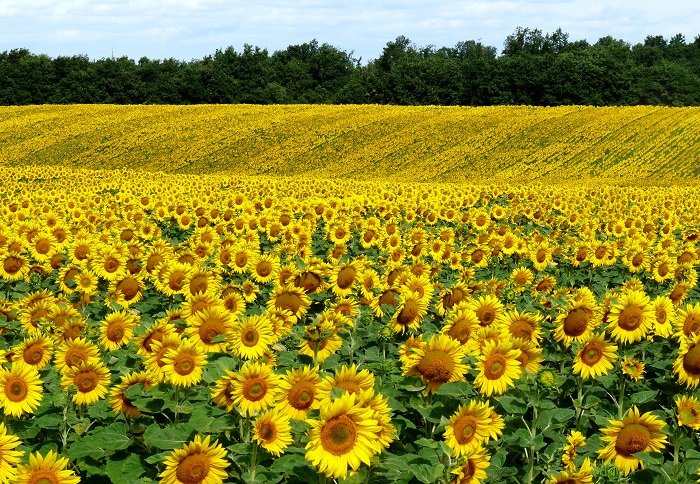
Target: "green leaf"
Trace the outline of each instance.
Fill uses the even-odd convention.
[[[151,424],[144,433],[144,443],[150,447],[157,449],[174,449],[182,446],[189,441],[193,430],[189,424],[180,423],[176,424],[171,424],[161,428],[158,424]]]
[[[641,391],[633,394],[630,396],[632,404],[638,405],[649,402],[654,400],[658,393],[658,390],[649,390],[645,391]]]
[[[443,384],[439,387],[437,391],[437,395],[442,395],[451,396],[457,398],[462,398],[466,397],[470,394],[471,390],[471,385],[466,382],[448,382]]]
[[[523,400],[515,397],[509,396],[503,396],[498,399],[498,402],[504,410],[508,413],[516,415],[523,415],[526,409],[526,405]]]
[[[415,477],[421,482],[427,484],[432,484],[439,481],[444,471],[444,465],[439,463],[434,465],[424,464],[413,467],[411,470]]]
[[[128,448],[131,445],[132,441],[128,434],[128,427],[126,423],[120,422],[116,422],[107,427],[99,428],[83,436],[69,447],[67,453],[71,459],[78,459],[86,457],[90,457],[96,459],[112,455],[117,451]]]
[[[124,458],[118,459],[113,458],[108,460],[106,467],[106,472],[108,476],[113,482],[126,483],[133,483],[138,482],[140,477],[144,474],[146,470],[143,465],[139,456],[135,454],[131,454]]]

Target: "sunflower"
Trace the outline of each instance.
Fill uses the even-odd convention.
[[[185,280],[185,285],[186,289],[185,294],[188,298],[198,294],[209,293],[214,293],[218,291],[218,281],[216,275],[209,270],[200,267],[190,271]]]
[[[279,456],[293,441],[291,433],[290,417],[273,409],[266,412],[257,417],[253,424],[253,437],[262,447],[275,456]]]
[[[35,409],[39,406],[43,397],[42,388],[42,382],[39,377],[39,374],[35,367],[21,364],[18,365],[14,364],[10,370],[0,367],[0,403],[6,415],[11,415],[15,417],[19,417],[25,413],[33,413]]]
[[[29,337],[13,348],[14,357],[14,361],[35,367],[39,371],[46,367],[51,359],[53,350],[53,345],[51,340],[45,336],[39,335]]]
[[[259,283],[263,284],[269,282],[277,277],[277,274],[280,269],[280,262],[278,258],[271,254],[265,254],[257,258],[251,272],[253,278]]]
[[[695,396],[680,396],[680,395],[675,398],[677,416],[679,425],[686,426],[692,429],[696,430],[700,429],[700,402]]]
[[[652,301],[652,306],[655,313],[654,331],[656,335],[663,338],[667,338],[672,335],[674,327],[673,326],[676,317],[675,308],[671,300],[667,297],[663,296],[659,296]]]
[[[190,265],[179,262],[161,262],[162,268],[158,269],[158,277],[154,282],[156,286],[161,292],[167,296],[173,296],[177,294],[185,294],[187,289],[186,285],[187,279],[192,269]]]
[[[375,377],[368,369],[363,369],[358,371],[356,365],[353,364],[349,367],[344,365],[335,372],[334,376],[324,378],[318,388],[318,393],[317,397],[320,401],[322,406],[330,403],[334,396],[332,390],[338,390],[359,395],[358,401],[362,403],[370,399],[374,396]]]
[[[279,385],[281,377],[273,372],[270,366],[258,363],[247,362],[235,376],[231,382],[231,399],[235,405],[243,415],[250,416],[273,407],[279,394]]]
[[[533,312],[519,312],[515,310],[506,312],[501,316],[500,323],[501,327],[514,338],[519,338],[536,344],[542,339],[540,325],[542,318],[539,313]]]
[[[208,352],[223,352],[228,347],[225,339],[228,335],[232,327],[230,313],[220,306],[215,306],[196,313],[187,320],[188,326],[185,330],[185,335],[198,343]]]
[[[10,281],[15,281],[23,279],[28,275],[30,267],[29,262],[19,253],[0,251],[0,278]]]
[[[109,403],[115,413],[122,413],[131,418],[137,418],[142,414],[139,410],[126,395],[128,389],[137,384],[141,384],[145,392],[156,383],[154,376],[149,371],[133,371],[128,374],[123,376],[121,382],[113,387],[110,392]]]
[[[636,359],[629,357],[625,356],[621,363],[621,370],[624,375],[633,380],[638,381],[644,379],[645,363]]]
[[[377,394],[362,405],[373,410],[373,418],[376,419],[380,430],[376,435],[376,441],[380,447],[384,449],[389,448],[390,444],[396,439],[396,429],[391,422],[391,409],[388,404],[388,398],[380,394]]]
[[[204,367],[207,361],[207,354],[204,348],[194,340],[188,339],[182,339],[177,347],[168,349],[162,359],[163,365],[162,370],[166,378],[175,386],[187,388],[201,381]],[[158,349],[157,342],[154,346],[154,350]],[[159,343],[165,343],[167,338],[165,338]]]
[[[91,295],[97,291],[98,277],[88,269],[83,269],[76,277],[77,285],[76,290],[85,295]]]
[[[426,385],[424,393],[435,393],[442,384],[448,382],[465,381],[465,375],[469,368],[462,361],[466,355],[465,350],[459,342],[446,335],[436,334],[431,337],[422,348],[417,347],[403,366],[403,375],[408,375],[420,377]]]
[[[153,351],[153,344],[157,341],[162,340],[165,336],[172,335],[176,332],[175,327],[167,321],[169,320],[161,319],[145,330],[145,332],[138,336],[135,343],[137,350],[137,354],[147,357],[151,355]]]
[[[17,436],[7,433],[7,429],[4,423],[0,422],[0,482],[4,483],[9,482],[16,476],[16,468],[24,452],[15,450],[15,448],[22,444],[22,443]]]
[[[608,420],[609,426],[600,430],[604,435],[601,439],[608,444],[598,452],[598,458],[603,459],[607,462],[612,462],[625,476],[634,471],[644,463],[633,454],[641,452],[661,452],[667,443],[667,436],[660,431],[666,424],[659,418],[649,412],[641,414],[635,405],[626,413],[621,421],[612,419]]]
[[[199,313],[217,306],[220,306],[220,300],[214,293],[208,292],[198,293],[195,295],[187,297],[180,307],[182,313],[183,319],[188,320]]]
[[[567,443],[564,447],[562,457],[562,462],[567,470],[571,471],[576,469],[574,460],[577,454],[577,449],[586,445],[586,438],[582,433],[576,430],[572,430],[567,437]]]
[[[335,325],[330,321],[324,320],[305,327],[304,334],[300,341],[298,354],[312,357],[315,363],[321,363],[340,349],[342,345],[343,341],[337,333]]]
[[[399,347],[398,351],[399,355],[399,359],[402,365],[406,365],[410,363],[411,357],[414,353],[416,349],[425,347],[425,343],[421,336],[409,336],[405,342]]]
[[[674,362],[674,373],[678,375],[678,381],[690,388],[696,388],[700,382],[700,333],[690,338],[685,339],[681,343],[679,354]]]
[[[631,290],[625,292],[615,305],[612,306],[607,319],[608,323],[607,329],[616,341],[624,343],[631,343],[639,341],[646,336],[647,333],[651,328],[655,319],[655,313],[648,296],[644,292]]]
[[[107,394],[107,387],[110,383],[110,370],[99,361],[82,363],[74,367],[67,367],[62,376],[61,382],[61,386],[67,391],[75,386],[78,390],[71,400],[78,405],[90,405],[97,402]]]
[[[265,352],[275,341],[270,321],[263,315],[257,315],[239,319],[233,326],[230,332],[229,342],[231,350],[234,354],[245,359],[256,359],[262,356]]]
[[[469,341],[476,329],[479,329],[479,320],[474,312],[463,304],[452,307],[449,312],[445,322],[445,326],[441,329],[441,333],[449,336],[464,345]]]
[[[17,466],[15,483],[30,484],[44,483],[67,484],[78,484],[80,479],[71,468],[69,470],[69,460],[58,456],[52,449],[44,457],[38,452],[29,454],[29,462],[26,466],[21,464]]]
[[[369,408],[363,407],[358,403],[356,394],[346,393],[327,406],[321,408],[319,419],[306,421],[312,425],[308,432],[309,441],[306,446],[306,459],[322,473],[329,477],[336,478],[346,478],[349,470],[356,471],[362,463],[369,465],[371,457],[381,451],[381,447],[376,443],[376,435],[381,429],[373,417],[373,411]]]
[[[229,479],[225,469],[230,465],[226,460],[227,451],[216,441],[212,444],[208,435],[203,439],[197,434],[192,441],[173,451],[162,461],[166,468],[160,475],[162,484],[221,484]]]
[[[511,273],[509,278],[510,282],[514,285],[517,292],[521,292],[522,291],[533,282],[534,278],[533,272],[524,267],[516,267]]]
[[[437,303],[435,307],[436,312],[441,316],[445,315],[446,312],[456,305],[463,301],[465,301],[469,298],[470,290],[465,284],[458,282],[451,288],[440,292]]]
[[[281,309],[285,309],[290,311],[297,320],[304,316],[310,305],[310,299],[301,288],[288,284],[289,285],[276,286],[270,295],[267,305],[268,310]]]
[[[232,318],[236,318],[244,314],[246,309],[246,304],[242,296],[238,290],[227,289],[223,291],[220,297],[220,304],[228,311]]]
[[[451,416],[445,427],[445,431],[444,435],[446,444],[451,448],[453,457],[459,457],[478,449],[488,439],[489,433],[487,429],[490,423],[490,410],[488,406],[472,400],[468,405],[464,404],[460,405],[456,412]]]
[[[689,304],[677,312],[675,319],[673,321],[673,325],[675,330],[674,337],[680,340],[687,337],[693,337],[700,334],[700,303]]]
[[[108,290],[108,294],[112,295],[112,301],[117,304],[123,307],[128,307],[138,302],[142,299],[145,286],[143,279],[140,275],[128,274],[111,281]]]
[[[487,341],[481,353],[478,358],[477,368],[479,372],[475,379],[474,384],[482,394],[489,396],[493,394],[499,395],[505,393],[508,387],[515,385],[515,380],[521,377],[522,371],[521,363],[518,359],[521,353],[520,350],[513,348],[512,343],[505,341],[498,342],[491,341]]]
[[[553,260],[553,249],[546,240],[532,247],[529,256],[534,268],[540,272],[545,270]]]
[[[218,406],[225,409],[229,412],[231,412],[235,406],[235,403],[233,393],[233,383],[237,376],[235,372],[229,370],[220,378],[216,381],[211,396],[212,401]]]
[[[297,369],[292,369],[282,376],[279,382],[279,389],[280,393],[277,407],[281,413],[287,414],[290,417],[297,420],[304,420],[307,416],[308,412],[319,408],[320,401],[317,395],[321,381],[317,371],[308,366],[304,366]]]
[[[102,244],[96,249],[96,253],[91,262],[90,268],[92,272],[101,278],[111,281],[123,276],[126,270],[126,257],[115,248]]]
[[[586,458],[578,470],[574,468],[551,476],[547,482],[547,484],[593,484],[593,469],[589,458]]]
[[[425,298],[421,298],[418,294],[412,292],[402,293],[399,304],[392,318],[388,323],[394,333],[402,333],[407,330],[411,331],[415,331],[419,328],[423,318],[427,314],[428,302]]]
[[[251,246],[241,244],[230,249],[232,262],[229,266],[232,268],[235,273],[240,274],[250,271],[251,267],[253,267],[258,256],[259,256],[256,250]]]
[[[573,373],[580,375],[585,380],[607,374],[613,367],[613,363],[617,358],[617,346],[606,341],[602,335],[592,334],[578,352],[575,358],[573,368]]]
[[[129,342],[133,337],[133,329],[139,322],[139,316],[126,310],[109,313],[100,327],[100,345],[109,351],[116,350]]]
[[[533,342],[528,340],[524,340],[519,338],[513,338],[512,340],[513,348],[519,350],[521,352],[517,359],[526,373],[537,373],[541,367],[541,363],[543,360],[542,349]]]
[[[487,477],[487,470],[490,465],[490,457],[486,450],[482,447],[477,447],[471,451],[464,453],[464,462],[458,467],[450,472],[455,476],[450,482],[453,484],[479,484],[485,481]]]
[[[78,337],[73,339],[64,341],[58,348],[54,359],[54,363],[56,367],[61,373],[65,373],[66,368],[78,366],[82,363],[94,363],[99,361],[99,350],[93,343],[82,337]]]
[[[588,339],[591,333],[600,323],[600,318],[598,306],[585,298],[580,300],[569,300],[566,310],[558,316],[555,322],[554,340],[563,342],[566,347],[570,346],[574,342],[580,342]]]

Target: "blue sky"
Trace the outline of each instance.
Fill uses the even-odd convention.
[[[190,60],[214,53],[217,48],[232,46],[238,50],[246,43],[266,48],[271,52],[314,39],[328,43],[362,58],[363,63],[380,55],[385,44],[400,35],[405,35],[418,45],[453,46],[462,40],[479,40],[500,50],[506,37],[518,26],[537,28],[549,33],[559,27],[570,34],[570,40],[587,39],[591,43],[608,34],[635,44],[649,35],[662,35],[668,38],[682,32],[690,43],[700,32],[700,1],[625,0],[598,2],[590,0],[464,1],[369,0],[339,1],[301,0],[230,1],[222,0],[68,0],[0,0],[0,51],[22,47],[51,56],[85,54],[94,59],[125,55],[135,59],[142,57]]]

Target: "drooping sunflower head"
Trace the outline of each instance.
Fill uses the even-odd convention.
[[[402,333],[406,331],[415,331],[419,328],[423,318],[427,313],[428,303],[426,299],[418,297],[420,296],[413,292],[406,292],[400,295],[400,301],[395,313],[389,323],[392,330],[396,333]]]

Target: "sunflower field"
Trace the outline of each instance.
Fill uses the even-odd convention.
[[[609,144],[607,158],[624,160],[616,164],[556,161],[571,174],[578,170],[575,183],[519,179],[513,167],[508,182],[419,183],[409,174],[404,182],[348,175],[362,165],[348,165],[332,178],[280,175],[294,168],[289,160],[272,176],[197,165],[202,173],[167,173],[183,169],[127,168],[124,153],[104,152],[99,169],[77,169],[70,160],[84,133],[34,152],[35,161],[17,157],[19,139],[41,138],[49,107],[33,107],[35,120],[10,129],[19,107],[0,111],[0,181],[0,483],[347,483],[541,483],[556,484],[696,482],[700,465],[700,295],[697,270],[700,263],[700,188],[697,184],[697,124],[653,136],[635,162]],[[697,117],[699,110],[668,110],[662,119]],[[145,142],[154,158],[170,145],[157,140]],[[193,134],[184,128],[171,142],[185,144]],[[666,111],[646,107],[650,119]],[[626,177],[602,182],[598,174]],[[696,140],[679,140],[694,129]],[[109,130],[94,124],[99,137]]]

